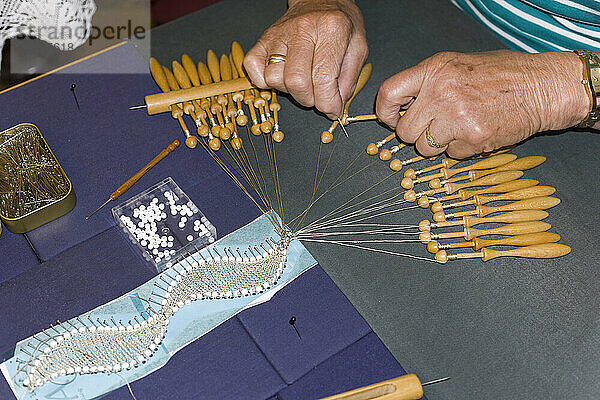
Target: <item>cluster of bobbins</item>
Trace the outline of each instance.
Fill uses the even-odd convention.
[[[555,193],[555,187],[539,185],[538,180],[523,178],[524,172],[545,162],[546,158],[541,156],[528,156],[519,158],[515,155],[501,152],[461,167],[454,167],[461,161],[448,158],[443,159],[437,164],[422,168],[405,170],[401,185],[405,189],[404,200],[417,203],[421,208],[430,208],[433,213],[432,221],[426,219],[419,223],[419,240],[426,245],[429,252],[435,254],[435,260],[443,264],[452,259],[480,258],[485,261],[500,257],[553,258],[568,254],[572,250],[568,246],[557,243],[560,239],[559,234],[548,232],[552,225],[542,221],[549,216],[547,210],[559,204],[561,199],[550,196]],[[367,145],[367,154],[378,155],[383,160],[388,160],[403,144],[379,151],[382,146],[392,140],[393,134],[381,141]],[[404,165],[423,160],[423,157],[413,157],[389,166],[398,173]],[[473,248],[475,252],[447,253],[448,249]],[[438,229],[461,227],[460,231],[439,232]],[[427,183],[429,187],[425,190],[416,191],[415,186]],[[485,229],[473,228],[481,224],[495,224]],[[509,246],[513,248],[492,249],[493,246]],[[463,241],[446,242],[447,239],[463,239]],[[490,235],[494,238],[481,238]]]
[[[235,150],[242,149],[242,140],[238,133],[238,126],[243,127],[251,123],[250,131],[254,135],[270,134],[275,142],[283,141],[284,135],[279,128],[278,115],[280,108],[275,90],[260,90],[253,86],[247,78],[243,67],[244,53],[239,43],[233,42],[230,55],[223,54],[219,59],[211,49],[207,54],[206,63],[200,61],[196,64],[187,54],[182,55],[181,62],[172,60],[171,69],[163,66],[154,58],[150,58],[150,72],[163,93],[145,96],[146,107],[149,115],[165,112],[170,112],[173,118],[178,121],[186,137],[185,143],[188,148],[196,148],[199,139],[188,129],[183,117],[189,114],[197,129],[197,135],[206,140],[213,151],[218,151],[223,141],[228,141]],[[243,104],[246,104],[250,117],[244,111]]]

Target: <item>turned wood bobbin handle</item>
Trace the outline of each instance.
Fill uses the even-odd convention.
[[[520,200],[538,197],[549,196],[555,193],[556,189],[552,187],[548,186],[534,186],[532,187],[526,188],[488,197],[480,195],[476,195],[475,198],[477,204],[481,203],[482,204],[489,202],[503,200],[508,200],[512,201],[516,200]]]
[[[483,261],[487,261],[499,257],[507,256],[512,257],[539,258],[554,258],[563,256],[570,253],[571,249],[569,246],[557,243],[547,243],[545,244],[533,245],[504,251],[494,250],[487,248],[482,248],[482,257]]]
[[[477,229],[469,227],[465,228],[465,237],[468,241],[480,236],[491,235],[501,235],[508,236],[539,232],[544,232],[551,228],[551,225],[542,221],[531,221],[527,222],[523,222],[504,225],[496,228],[484,229]]]
[[[517,157],[516,155],[508,154],[500,154],[482,160],[461,168],[453,169],[442,169],[445,173],[445,178],[447,179],[459,173],[474,170],[483,170],[501,166],[510,162],[516,159]]]
[[[473,246],[475,250],[479,250],[485,247],[502,245],[503,246],[519,246],[519,247],[558,242],[561,238],[559,234],[548,232],[537,232],[535,233],[530,233],[507,237],[500,239],[483,239],[478,237],[473,239]]]
[[[522,171],[506,171],[493,174],[491,174],[471,182],[459,183],[452,183],[446,184],[447,188],[446,192],[449,194],[453,193],[464,188],[480,186],[490,186],[508,182],[516,180],[524,175]]]
[[[457,197],[462,200],[466,200],[476,195],[480,194],[484,194],[503,193],[517,190],[537,185],[539,181],[531,179],[518,179],[513,181],[507,182],[489,187],[476,190],[460,190],[460,191]],[[450,200],[455,197],[447,198],[452,196],[450,196],[444,197],[440,199],[443,201]]]
[[[548,212],[541,210],[519,210],[517,211],[507,212],[493,216],[485,217],[467,216],[463,217],[465,227],[466,226],[472,226],[484,223],[513,223],[543,220],[549,216]]]
[[[187,73],[181,64],[176,61],[172,61],[172,68],[173,74],[180,87],[186,89],[193,87],[189,77]]]
[[[522,200],[501,206],[494,207],[480,206],[479,209],[479,216],[485,216],[493,213],[506,211],[529,210],[543,210],[551,208],[559,204],[560,203],[560,199],[553,197],[539,197],[535,198]]]
[[[185,53],[182,57],[182,65],[193,86],[200,86],[200,81],[196,65],[192,59]]]
[[[240,77],[246,77],[243,67],[244,53],[242,48],[240,44],[236,41],[235,40],[232,44],[231,53],[232,58],[236,69]]]
[[[202,61],[198,62],[198,74],[202,85],[206,85],[212,83],[212,79],[211,74],[208,68]]]
[[[162,151],[149,163],[137,173],[124,183],[111,194],[110,197],[112,200],[116,199],[120,196],[130,188],[143,176],[152,168],[159,162],[163,159],[179,146],[180,143],[179,140],[174,140],[169,146]]]
[[[343,115],[348,115],[348,110],[351,103],[356,96],[364,87],[370,78],[372,71],[372,64],[368,63],[363,66],[361,70],[354,90],[349,100],[345,103]]]
[[[515,160],[487,171],[472,171],[471,174],[472,179],[477,179],[483,175],[498,172],[513,170],[527,170],[535,167],[545,162],[546,158],[542,156],[527,156]]]
[[[149,61],[150,68],[151,74],[153,78],[161,90],[165,93],[169,92],[171,89],[168,82],[163,68],[160,64],[156,59],[152,57]]]
[[[212,79],[215,83],[217,83],[221,81],[219,60],[213,50],[208,50],[207,55],[207,60],[206,58],[208,68],[210,72]]]
[[[321,399],[322,400],[366,400],[370,399],[377,400],[420,400],[423,396],[423,390],[420,382],[418,378],[415,374],[408,374],[399,377],[356,389],[346,392]]]
[[[221,77],[224,81],[231,80],[233,76],[229,58],[224,54],[221,57],[219,66],[220,70],[220,75]]]

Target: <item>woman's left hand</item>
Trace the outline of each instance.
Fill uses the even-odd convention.
[[[564,129],[579,123],[588,115],[590,104],[583,81],[583,64],[576,54],[569,52],[556,52],[536,54],[529,54],[512,51],[496,51],[492,52],[468,54],[446,52],[437,54],[387,79],[381,86],[377,97],[376,110],[379,119],[394,129],[401,140],[414,144],[423,156],[432,156],[446,151],[451,157],[462,158],[496,149],[519,142],[540,131]],[[402,109],[408,109],[401,119],[398,112]]]

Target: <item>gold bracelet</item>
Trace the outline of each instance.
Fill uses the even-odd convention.
[[[579,124],[576,126],[586,128],[593,127],[600,119],[600,58],[590,51],[586,50],[578,50],[573,52],[575,52],[583,62],[584,68],[582,84],[586,87],[586,91],[590,99],[590,110],[586,118]]]

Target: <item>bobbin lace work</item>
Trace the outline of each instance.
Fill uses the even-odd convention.
[[[2,0],[0,4],[0,62],[2,48],[6,40],[22,34],[38,38],[62,49],[67,48],[71,45],[75,48],[83,44],[89,37],[91,30],[91,21],[96,9],[95,0]]]
[[[142,365],[157,349],[165,337],[170,317],[183,307],[197,300],[227,299],[257,294],[265,291],[276,284],[284,270],[288,253],[289,239],[284,239],[277,243],[271,240],[260,245],[261,253],[255,245],[250,257],[246,254],[235,256],[231,249],[222,251],[229,255],[204,258],[198,252],[182,260],[160,274],[160,279],[166,287],[157,286],[161,291],[144,300],[148,303],[146,314],[134,319],[135,323],[118,323],[113,320],[101,322],[76,318],[52,329],[54,334],[45,331],[43,338],[34,337],[37,341],[35,346],[31,345],[31,357],[19,370],[15,380],[31,391],[40,386],[66,375],[111,372],[115,373]],[[159,305],[159,311],[154,311],[150,303]]]

